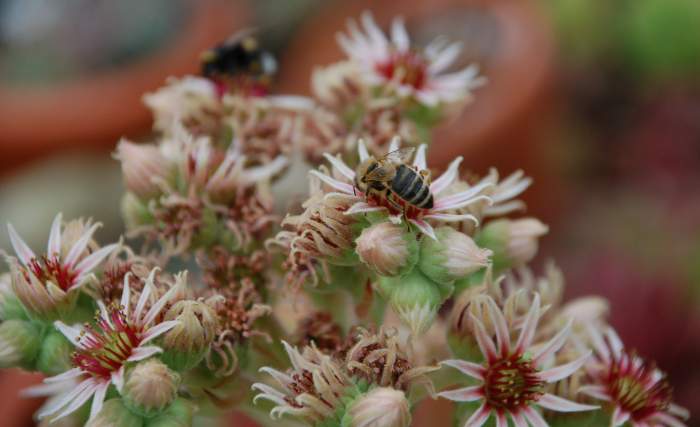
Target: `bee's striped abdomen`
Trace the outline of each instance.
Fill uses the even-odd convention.
[[[423,177],[415,170],[403,164],[398,167],[395,176],[391,184],[391,189],[393,193],[409,204],[422,209],[429,209],[433,207],[433,198],[429,188]]]

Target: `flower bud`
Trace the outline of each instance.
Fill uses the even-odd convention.
[[[36,370],[40,371],[48,375],[57,375],[72,368],[71,363],[71,355],[74,350],[74,346],[70,343],[60,331],[53,329],[44,336],[35,365]]]
[[[38,326],[28,321],[11,319],[4,321],[0,326],[0,368],[21,367],[27,369],[32,369],[34,361],[41,345],[41,332]]]
[[[422,239],[421,245],[419,267],[424,274],[433,280],[440,283],[449,283],[467,276],[488,265],[489,257],[494,253],[489,249],[482,249],[468,236],[450,227],[441,227],[436,230],[437,239]]]
[[[433,282],[417,269],[405,276],[398,277],[381,277],[379,281],[380,291],[387,296],[393,308],[403,322],[409,326],[415,335],[419,335],[426,331],[432,325],[440,305],[451,293],[452,289],[451,285],[443,285]]]
[[[414,234],[405,231],[405,227],[386,221],[376,224],[364,229],[361,234],[356,240],[356,250],[360,260],[381,276],[395,276],[405,274],[413,268],[418,258],[418,244]]]
[[[176,303],[166,312],[165,320],[177,320],[181,322],[164,335],[161,346],[164,351],[161,359],[173,369],[180,371],[189,369],[197,365],[202,359],[208,350],[213,340],[217,330],[218,320],[216,313],[209,305],[199,301],[185,300]]]
[[[121,162],[124,181],[128,191],[145,200],[153,198],[157,196],[161,193],[161,189],[157,184],[157,179],[166,179],[169,174],[169,169],[167,160],[156,146],[150,145],[136,144],[123,139],[118,143],[116,156]]]
[[[128,372],[122,393],[125,405],[135,413],[148,417],[156,415],[165,410],[176,397],[180,381],[179,375],[171,370],[160,360],[153,358],[139,363]]]
[[[524,218],[517,220],[502,219],[488,223],[477,236],[476,241],[479,246],[488,248],[494,251],[493,260],[495,270],[499,271],[507,267],[524,265],[534,258],[538,250],[539,238],[548,232],[548,227],[535,218]]]
[[[11,281],[11,276],[9,273],[0,274],[0,321],[11,319],[27,319],[27,317],[24,309],[12,290]]]
[[[86,423],[86,427],[143,427],[143,421],[142,417],[132,413],[125,405],[122,399],[118,398],[114,398],[106,401],[98,414]]]
[[[78,294],[77,292],[67,292],[62,289],[51,281],[43,283],[33,274],[26,274],[14,259],[10,266],[12,278],[12,289],[14,294],[30,316],[33,318],[50,320],[62,318],[73,310],[75,306]]]
[[[343,420],[345,425],[352,427],[408,427],[411,423],[411,416],[409,404],[404,392],[392,388],[384,387],[377,387],[359,397],[353,402]],[[349,417],[349,423],[345,422]]]

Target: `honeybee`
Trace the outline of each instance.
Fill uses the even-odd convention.
[[[407,164],[415,149],[410,147],[393,151],[378,159],[372,156],[357,166],[354,186],[368,196],[374,196],[386,201],[397,210],[405,212],[404,206],[410,206],[420,209],[431,209],[433,205],[433,196],[429,187],[431,179],[429,170],[420,170]]]
[[[258,40],[254,35],[254,30],[248,29],[235,34],[220,44],[202,53],[201,58],[202,75],[209,78],[222,78],[249,77],[255,79],[267,79],[275,73],[277,66],[273,55],[268,51],[262,49]]]

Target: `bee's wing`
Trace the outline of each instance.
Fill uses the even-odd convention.
[[[380,182],[385,182],[389,181],[393,179],[394,173],[394,168],[389,168],[379,165],[374,169],[365,175],[365,180],[369,182],[369,181]]]
[[[415,150],[415,147],[404,147],[406,148],[401,148],[394,151],[388,153],[383,157],[379,160],[387,160],[394,163],[400,164],[409,162]]]

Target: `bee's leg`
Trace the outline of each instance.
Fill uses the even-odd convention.
[[[432,180],[431,171],[427,169],[423,169],[419,171],[420,176],[422,177],[427,185],[431,185],[430,184]]]

